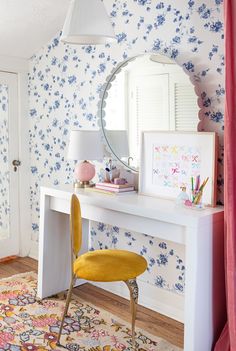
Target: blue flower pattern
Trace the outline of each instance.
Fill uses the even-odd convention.
[[[129,232],[123,229],[101,223],[91,222],[90,233],[91,237],[90,246],[91,251],[109,248],[127,250],[141,254],[147,260],[148,264],[147,271],[139,278],[143,281],[159,288],[162,288],[171,292],[183,295],[185,286],[185,264],[184,266],[185,255],[183,246],[166,241],[164,242],[157,238],[145,234]]]
[[[224,95],[223,4],[222,0],[207,0],[203,2],[198,0],[169,1],[133,0],[129,1],[119,0],[103,0],[117,36],[117,43],[100,46],[71,46],[60,43],[60,34],[32,57],[30,65],[29,82],[29,101],[31,172],[31,189],[32,239],[38,241],[39,205],[39,191],[41,185],[60,185],[72,182],[75,162],[67,160],[66,149],[68,142],[69,130],[73,128],[91,129],[97,127],[97,106],[106,78],[117,64],[130,57],[147,52],[164,54],[174,59],[186,72],[195,86],[195,90],[199,98],[200,116],[199,130],[218,131],[220,138],[219,170],[217,184],[220,203],[223,198],[223,107]],[[134,249],[147,258],[149,265],[143,279],[160,288],[166,289],[180,294],[184,294],[184,253],[181,247],[169,242],[161,242],[149,236],[141,235],[137,241],[137,235],[119,228],[109,227],[102,223],[96,224],[92,223],[91,227],[92,249],[99,248],[120,247],[120,237],[124,238],[124,248]],[[98,178],[100,178],[99,169],[105,166],[97,162]],[[174,269],[175,275],[169,277]]]

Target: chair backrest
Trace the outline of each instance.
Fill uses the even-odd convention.
[[[77,258],[82,244],[82,223],[81,212],[80,203],[78,198],[74,193],[71,198],[70,222],[70,228],[72,247],[72,251],[75,257]]]

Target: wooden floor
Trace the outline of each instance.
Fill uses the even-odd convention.
[[[159,336],[180,347],[183,347],[183,337],[184,329],[183,324],[141,306],[139,305],[137,317],[137,326],[145,330],[154,335]],[[114,314],[127,321],[130,321],[129,302],[125,299],[121,298],[102,289],[95,287],[90,284],[85,284],[75,289],[74,288],[74,293],[85,300]],[[10,260],[0,261],[0,278],[3,278],[11,276],[15,274],[33,271],[37,271],[37,261],[30,258],[11,258]]]

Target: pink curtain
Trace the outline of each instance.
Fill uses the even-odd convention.
[[[215,351],[236,351],[236,0],[225,0],[225,57],[226,89],[225,112],[225,126],[224,137],[225,153],[224,157],[225,171],[225,218],[225,239],[226,261],[225,265],[226,271],[226,284],[227,306],[228,321],[215,347]]]

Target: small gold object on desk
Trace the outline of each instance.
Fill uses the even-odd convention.
[[[74,189],[89,188],[96,186],[94,185],[96,184],[89,181],[75,181],[74,184]]]

